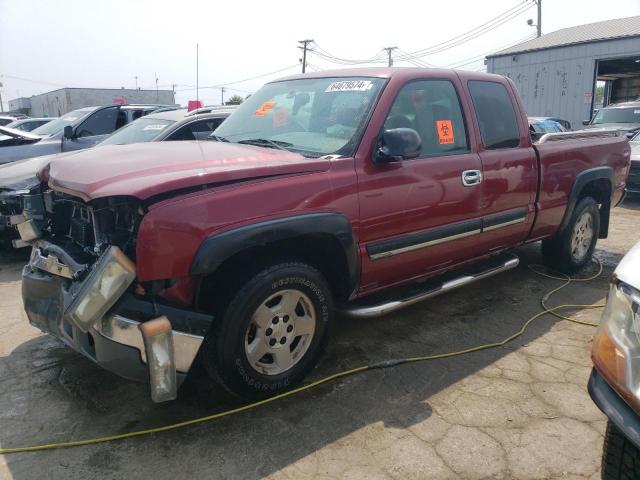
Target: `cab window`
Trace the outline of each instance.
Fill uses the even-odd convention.
[[[116,123],[118,119],[118,114],[120,110],[117,108],[106,108],[96,112],[87,118],[77,129],[77,137],[85,137],[103,135],[111,134],[116,128]]]
[[[411,128],[419,134],[422,144],[421,156],[427,156],[455,154],[469,151],[466,130],[462,111],[457,93],[453,84],[447,80],[422,80],[409,83],[402,88],[395,100],[385,121],[384,129]]]

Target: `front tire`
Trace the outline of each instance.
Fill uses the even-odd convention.
[[[325,279],[314,267],[300,263],[282,263],[267,268],[243,284],[232,297],[231,301],[214,324],[205,342],[203,359],[205,367],[210,376],[236,395],[252,399],[267,397],[289,389],[303,379],[316,364],[325,344],[334,314],[332,296]]]
[[[542,252],[550,267],[570,275],[578,271],[591,261],[600,230],[600,213],[597,202],[592,197],[585,197],[578,202],[565,229],[554,237],[542,241]]]
[[[603,480],[635,480],[640,478],[640,450],[622,434],[612,422],[608,420],[604,443],[601,470]]]

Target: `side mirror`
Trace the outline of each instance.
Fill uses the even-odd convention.
[[[71,139],[75,138],[75,133],[73,127],[70,125],[68,125],[64,127],[63,133],[63,137],[67,139]]]
[[[378,145],[374,158],[375,163],[387,163],[405,160],[415,158],[419,156],[421,152],[421,138],[416,130],[409,128],[395,128],[384,131]]]
[[[586,126],[589,125],[590,121],[591,120],[583,120],[582,123],[582,125]]]

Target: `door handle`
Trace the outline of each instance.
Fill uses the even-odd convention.
[[[464,186],[472,186],[480,184],[482,181],[482,174],[480,170],[467,170],[462,172],[462,182]]]

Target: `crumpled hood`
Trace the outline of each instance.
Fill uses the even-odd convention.
[[[329,159],[307,158],[299,154],[281,150],[229,143],[210,141],[183,141],[179,142],[154,142],[126,145],[112,145],[81,151],[71,157],[56,159],[50,163],[50,185],[59,190],[67,190],[87,200],[112,196],[131,196],[144,200],[159,194],[207,184],[225,183],[250,179],[327,170],[330,164]]]
[[[67,157],[79,153],[76,151],[30,158],[0,165],[0,190],[19,190],[28,189],[38,184],[37,173],[54,159]]]

